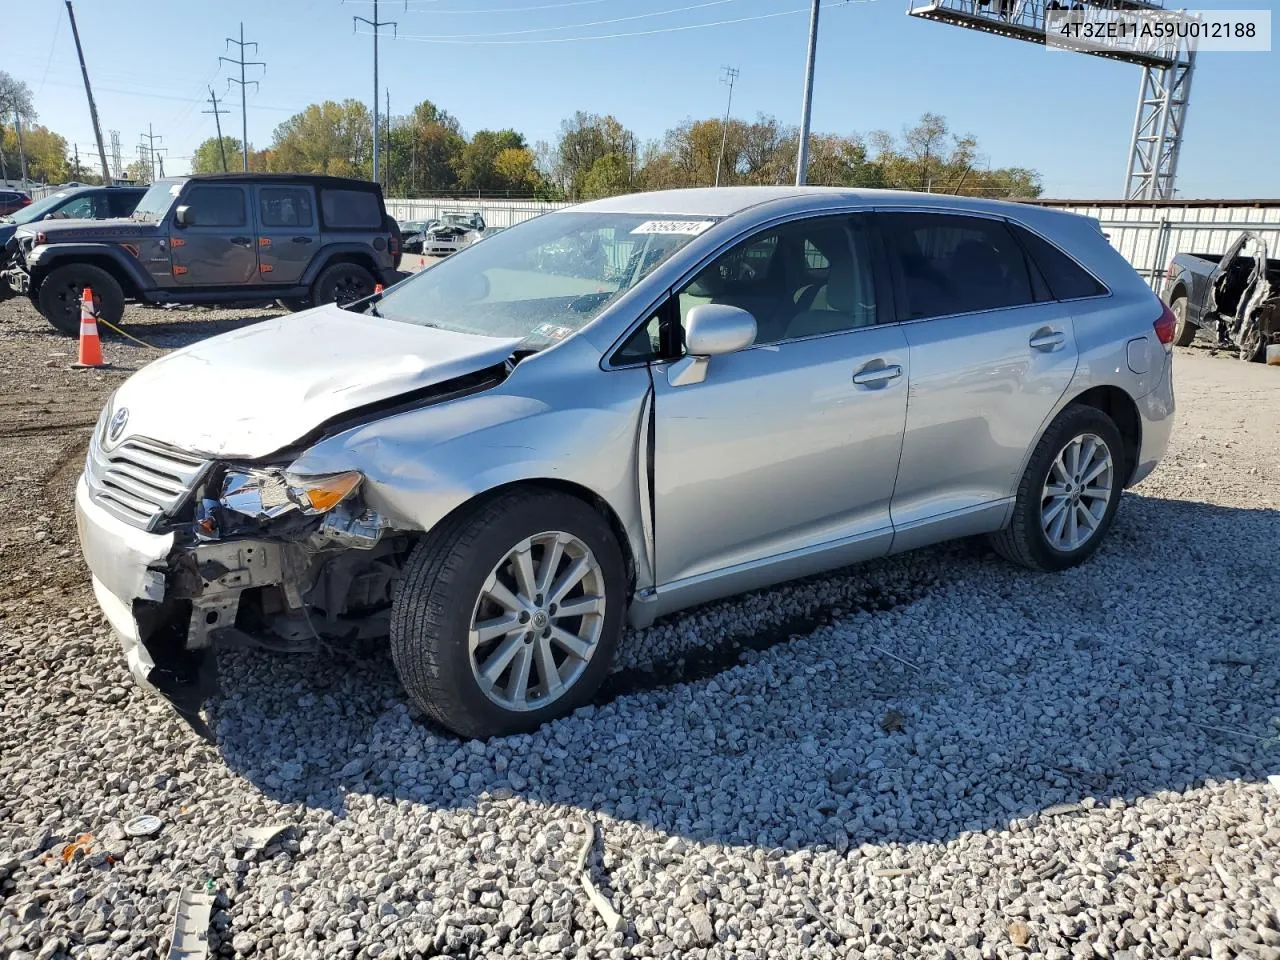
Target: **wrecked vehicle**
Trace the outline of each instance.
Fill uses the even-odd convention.
[[[1201,332],[1213,337],[1217,346],[1236,350],[1241,360],[1263,362],[1268,345],[1280,343],[1280,260],[1268,257],[1267,243],[1255,233],[1244,232],[1223,255],[1184,253],[1176,254],[1166,271],[1163,296],[1177,319],[1175,343],[1180,346],[1190,345]]]
[[[1146,477],[1164,453],[1172,420],[1172,315],[1089,219],[1044,208],[940,195],[802,187],[750,187],[667,191],[597,200],[528,220],[363,300],[281,316],[189,346],[150,363],[121,385],[101,413],[75,494],[79,533],[95,592],[137,679],[171,696],[213,689],[212,650],[226,643],[292,650],[384,637],[409,697],[442,726],[471,738],[526,731],[589,702],[605,678],[623,629],[696,604],[959,536],[986,534],[1001,555],[1036,570],[1058,571],[1085,561],[1107,534],[1124,489]]]
[[[429,222],[422,231],[422,244],[419,252],[426,254],[446,256],[462,249],[483,237],[486,226],[482,216],[477,212],[468,215],[457,212],[446,212],[441,219]]]

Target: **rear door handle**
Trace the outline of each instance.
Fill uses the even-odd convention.
[[[853,375],[853,383],[857,385],[873,385],[883,383],[897,378],[902,375],[902,366],[894,364],[868,369],[869,365],[864,367]]]
[[[1029,344],[1032,348],[1040,350],[1051,350],[1060,345],[1065,341],[1065,336],[1064,332],[1053,330],[1038,331],[1029,341]]]
[[[292,242],[299,244],[308,244],[312,242],[312,238],[305,236],[296,236],[292,238]]]
[[[248,237],[230,237],[230,242],[234,244],[247,247],[251,245],[252,239]]]

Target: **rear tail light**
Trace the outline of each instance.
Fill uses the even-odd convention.
[[[1176,328],[1176,318],[1168,305],[1162,303],[1162,311],[1160,316],[1153,324],[1156,336],[1163,345],[1170,346],[1174,340]]]

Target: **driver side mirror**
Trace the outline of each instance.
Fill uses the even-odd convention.
[[[685,340],[686,356],[675,362],[667,372],[671,387],[704,381],[710,356],[733,353],[745,349],[753,344],[757,335],[757,324],[753,314],[743,309],[725,304],[701,304],[690,309],[685,321]]]
[[[189,205],[184,204],[177,207],[175,211],[175,223],[179,226],[184,227],[194,225],[195,221],[194,215]]]

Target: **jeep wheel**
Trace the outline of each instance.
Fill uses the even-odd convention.
[[[484,738],[530,731],[587,703],[605,677],[621,631],[626,594],[626,574],[620,547],[605,517],[581,500],[556,491],[520,490],[498,496],[456,516],[423,539],[408,558],[392,607],[390,640],[393,661],[409,695],[422,710],[447,729],[466,737]]]
[[[312,303],[316,306],[333,303],[340,307],[369,296],[374,292],[375,282],[371,272],[358,264],[342,262],[327,266],[317,278],[313,286]]]
[[[81,298],[85,287],[91,288],[98,307],[98,318],[116,327],[121,323],[124,309],[124,294],[118,282],[102,268],[86,264],[71,264],[53,269],[40,285],[37,298],[38,311],[63,335],[78,337],[80,328]],[[100,336],[109,332],[105,329],[100,331]]]

